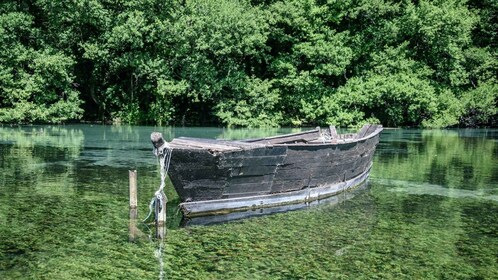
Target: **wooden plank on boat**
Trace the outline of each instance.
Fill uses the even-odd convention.
[[[336,129],[335,126],[331,125],[330,127],[329,125],[330,135],[331,139],[336,139],[338,138],[338,134]]]
[[[246,176],[237,176],[229,178],[230,186],[235,185],[247,183],[261,183],[270,182],[273,180],[274,174],[268,174],[266,175]]]
[[[315,177],[323,177],[335,174],[342,173],[343,167],[341,166],[320,166],[313,168],[301,168],[285,169],[281,169],[277,170],[275,177],[275,181],[280,180],[292,180],[302,178],[306,175],[306,177],[312,176]]]
[[[298,190],[283,193],[279,193],[264,195],[258,195],[246,197],[239,197],[224,199],[211,200],[181,203],[180,206],[187,217],[192,217],[228,213],[235,211],[240,211],[278,206],[283,205],[301,202],[309,202],[328,197],[360,184],[368,178],[369,169],[366,172],[352,179],[345,182],[335,183],[315,188]]]
[[[200,148],[209,150],[220,151],[241,150],[241,147],[231,146],[219,143],[212,143],[205,141],[198,141],[180,138],[175,138],[170,144],[174,149],[195,148],[199,149]]]
[[[188,168],[190,168],[189,164],[193,164],[198,166],[201,165],[205,166],[209,165],[214,166],[216,165],[217,157],[206,150],[201,149],[194,151],[186,149],[179,149],[172,152],[171,159],[172,165],[184,165]]]
[[[372,134],[379,133],[382,131],[382,126],[380,125],[365,125],[356,136],[356,139],[362,139],[360,138],[370,137]]]
[[[263,156],[272,156],[285,155],[287,151],[287,146],[262,146],[264,147],[260,147],[248,150],[234,151],[222,153],[225,158],[240,158]]]
[[[274,180],[274,181],[271,188],[271,193],[278,193],[288,191],[293,191],[303,189],[308,181],[307,179],[290,179],[288,180]]]
[[[265,145],[260,143],[252,143],[240,141],[223,140],[215,139],[194,138],[192,137],[180,137],[176,139],[179,139],[194,142],[203,143],[207,143],[217,145],[224,145],[226,146],[239,148],[246,149],[253,149],[258,148],[265,147]]]
[[[381,126],[377,125],[372,125],[367,131],[365,134],[365,136],[367,136],[375,132],[380,129],[381,131]]]
[[[207,179],[211,179],[226,178],[230,174],[228,170],[221,169],[215,168],[211,166],[193,166],[189,168],[189,172],[177,172],[177,168],[185,168],[185,165],[179,167],[175,166],[170,167],[170,172],[175,174],[174,178],[178,178],[181,180],[186,180]]]
[[[271,179],[266,181],[248,183],[244,183],[232,184],[224,190],[223,195],[224,197],[240,195],[244,193],[253,194],[257,193],[262,194],[266,194],[270,193],[272,183]]]
[[[187,189],[190,188],[195,188],[199,187],[203,189],[207,189],[211,188],[214,189],[224,188],[226,184],[227,180],[224,178],[222,179],[200,179],[192,181],[186,182],[184,182],[185,185]]]
[[[337,151],[339,150],[326,149],[315,152],[311,150],[306,151],[300,150],[296,150],[289,148],[288,154],[284,165],[290,164],[293,165],[298,165],[303,167],[314,166],[326,166],[332,164],[337,164],[337,163],[352,157],[358,156],[359,154],[356,150]]]
[[[206,199],[221,198],[224,190],[227,184],[226,179],[216,179],[218,180],[210,179],[202,179],[194,181],[182,181],[183,188],[177,190],[178,194],[183,197],[187,200],[199,200]]]
[[[366,134],[369,129],[372,125],[368,124],[365,124],[355,136],[354,138],[357,139],[363,138]]]
[[[315,140],[321,136],[320,133],[320,129],[314,129],[316,130],[305,131],[305,132],[289,134],[257,139],[253,139],[247,140],[245,141],[252,143],[259,143],[276,144],[285,143],[302,142],[306,142],[310,141]]]
[[[251,166],[233,167],[230,171],[230,175],[231,177],[240,176],[248,176],[263,175],[274,174],[276,169],[277,165],[273,166]]]
[[[256,166],[274,166],[282,163],[285,159],[287,155],[279,155],[275,156],[261,156],[242,158],[244,157],[225,158],[220,161],[220,166],[225,167],[233,167]]]

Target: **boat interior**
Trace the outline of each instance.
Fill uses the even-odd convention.
[[[357,133],[338,134],[335,126],[330,126],[327,128],[322,128],[318,127],[313,130],[297,133],[289,134],[257,139],[245,140],[245,142],[271,144],[321,144],[330,143],[351,142],[366,137],[382,128],[383,126],[367,124],[362,127]]]
[[[346,143],[356,141],[362,138],[365,138],[372,134],[382,130],[382,126],[378,125],[372,125],[368,124],[363,126],[357,133],[338,134],[336,128],[332,126],[325,128],[318,127],[312,130],[301,132],[254,139],[249,139],[237,141],[199,138],[181,137],[173,139],[170,143],[172,148],[208,149],[220,151],[241,150],[253,148],[262,147],[269,145],[316,144],[325,144]]]

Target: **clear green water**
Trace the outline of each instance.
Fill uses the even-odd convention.
[[[186,128],[118,127],[78,125],[63,126],[0,127],[0,279],[338,279],[496,279],[498,270],[498,130],[386,130],[381,137],[368,187],[357,191],[353,198],[335,205],[327,204],[301,211],[295,211],[211,226],[179,228],[180,219],[175,206],[179,201],[168,184],[168,227],[166,239],[162,243],[149,238],[153,233],[144,225],[138,225],[144,234],[134,242],[128,242],[128,169],[138,169],[139,201],[139,217],[145,217],[149,201],[159,184],[158,164],[152,154],[149,136],[151,131],[159,130],[168,138],[179,136],[219,137],[237,139],[284,133],[290,130],[231,130],[215,128]]]

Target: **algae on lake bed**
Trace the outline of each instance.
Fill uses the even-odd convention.
[[[109,127],[78,125],[58,127],[35,126],[14,128],[0,127],[0,240],[0,279],[158,279],[342,279],[493,279],[498,273],[498,203],[494,198],[498,193],[498,130],[452,130],[448,131],[388,130],[382,134],[368,188],[356,191],[354,198],[335,205],[322,205],[307,210],[284,213],[210,226],[179,228],[180,219],[174,204],[179,202],[168,184],[168,233],[162,244],[150,238],[146,226],[139,226],[145,235],[133,242],[128,242],[128,169],[137,169],[139,186],[139,217],[145,217],[149,200],[159,184],[159,172],[148,138],[153,127]],[[165,128],[164,135],[175,136],[202,133],[203,129]],[[211,136],[247,134],[211,128],[206,130]]]

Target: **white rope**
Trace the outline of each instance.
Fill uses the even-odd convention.
[[[155,151],[155,154],[159,157],[160,166],[161,180],[159,188],[155,193],[149,205],[149,212],[147,216],[142,222],[146,222],[150,217],[154,211],[155,203],[157,201],[159,201],[160,212],[162,209],[162,205],[164,204],[163,199],[166,199],[166,203],[168,198],[162,195],[165,185],[165,183],[170,164],[172,153],[172,148],[165,142],[162,146]]]

